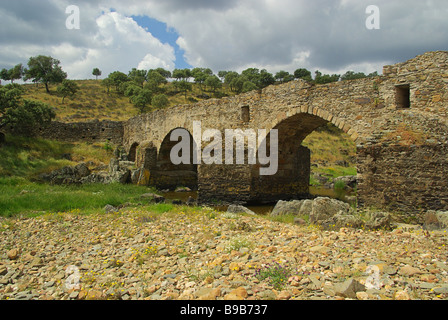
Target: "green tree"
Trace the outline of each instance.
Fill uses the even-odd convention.
[[[146,89],[141,89],[139,92],[131,97],[131,101],[134,105],[137,109],[138,108],[141,114],[143,113],[148,105],[151,104],[152,98],[152,93],[150,90]]]
[[[105,87],[106,87],[107,91],[108,94],[110,92],[110,88],[113,84],[111,79],[109,77],[107,78],[106,78],[101,81],[101,85]]]
[[[96,80],[98,80],[98,76],[101,76],[102,72],[99,68],[94,68],[92,72],[92,73],[96,78]]]
[[[135,68],[134,68],[129,72],[128,77],[131,81],[133,81],[139,85],[139,86],[143,87],[143,83],[146,81],[147,77],[147,71],[145,70],[139,70]]]
[[[275,79],[273,75],[266,70],[264,69],[260,71],[260,73],[257,84],[258,88],[261,89],[266,87],[275,83]]]
[[[306,69],[302,68],[300,68],[294,71],[294,78],[297,79],[302,79],[308,81],[312,81],[312,76],[310,71]]]
[[[35,126],[40,125],[38,126],[49,124],[56,116],[54,109],[42,102],[23,99],[22,98],[24,91],[22,87],[15,84],[11,84],[9,85],[0,87],[0,128],[10,125],[16,133],[30,134]]]
[[[221,81],[224,81],[226,77],[229,72],[230,71],[219,71],[218,73],[218,77],[222,78],[221,79]]]
[[[177,89],[184,93],[185,99],[187,99],[187,93],[192,90],[192,86],[191,83],[190,83],[185,80],[180,80],[182,81],[174,81],[173,84]]]
[[[226,72],[224,79],[224,83],[229,86],[231,91],[235,92],[236,90],[234,86],[233,88],[232,82],[239,77],[239,74],[235,71],[228,71],[230,72]]]
[[[257,86],[258,90],[266,87],[275,83],[275,79],[273,75],[266,70],[264,69],[260,71],[259,69],[255,68],[249,68],[245,70],[243,70],[241,75],[245,77],[247,81],[249,81],[253,83]]]
[[[340,75],[336,74],[330,75],[326,74],[322,74],[319,70],[316,70],[315,75],[315,83],[320,84],[325,84],[339,81],[340,77]]]
[[[189,69],[175,69],[174,71],[173,69],[172,76],[173,78],[178,80],[179,82],[180,80],[187,81],[192,75],[191,70]]]
[[[218,76],[214,75],[209,75],[206,79],[204,83],[207,87],[210,87],[213,92],[216,92],[216,90],[222,87],[222,83]]]
[[[239,94],[240,93],[243,91],[243,87],[245,82],[252,82],[246,79],[248,78],[242,75],[238,75],[238,76],[233,78],[230,84],[231,90]],[[254,85],[256,86],[255,83]]]
[[[121,91],[120,90],[120,85],[121,83],[129,81],[129,79],[127,75],[122,72],[118,71],[113,71],[115,72],[110,73],[108,77],[110,79],[111,83],[111,84],[115,86],[117,92]]]
[[[8,71],[9,73],[9,77],[12,83],[16,80],[20,79],[25,75],[24,70],[24,68],[22,64],[18,64],[12,68]]]
[[[199,85],[201,92],[203,92],[203,88],[202,86],[205,82],[207,80],[208,76],[212,75],[213,73],[211,69],[201,68],[193,68],[195,69],[191,70],[191,75],[194,79],[195,83]]]
[[[132,102],[132,100],[133,96],[138,95],[143,89],[132,81],[128,81],[130,82],[123,83],[122,86],[126,85],[124,89],[123,94],[130,99],[130,102]]]
[[[44,84],[46,89],[46,93],[50,93],[48,85],[54,83],[60,83],[67,78],[67,74],[64,72],[60,66],[60,61],[49,56],[40,55],[35,57],[31,57],[28,62],[28,68],[25,73],[25,80],[29,79],[33,79],[34,82],[40,82]]]
[[[288,72],[283,70],[280,71],[275,74],[275,79],[280,82],[283,83],[285,83],[293,80],[294,78],[295,77]]]
[[[341,80],[352,80],[365,78],[367,77],[364,73],[360,72],[356,73],[353,71],[348,71],[343,75],[341,76]]]
[[[259,89],[258,88],[257,85],[250,81],[245,81],[241,90],[241,92],[245,93],[248,92]]]
[[[145,84],[145,88],[147,88],[153,91],[154,92],[163,92],[163,90],[159,87],[163,84],[165,84],[168,82],[165,76],[160,73],[160,71],[155,70],[151,70],[148,72],[147,79],[147,83]],[[163,74],[167,75],[167,72]]]
[[[151,103],[154,107],[159,108],[164,108],[168,106],[169,104],[169,100],[166,95],[162,94],[161,94],[154,96],[152,99],[152,103]]]
[[[4,68],[0,71],[0,79],[7,81],[11,80],[10,77],[10,73],[8,69]]]
[[[165,68],[156,68],[158,69],[153,69],[149,70],[149,74],[152,71],[158,72],[161,75],[166,79],[169,78],[171,78],[171,72],[168,70],[163,69]]]
[[[62,103],[64,103],[64,99],[68,96],[73,97],[79,89],[79,87],[77,83],[75,81],[66,79],[64,80],[63,80],[62,84],[57,87],[57,92],[62,95]]]

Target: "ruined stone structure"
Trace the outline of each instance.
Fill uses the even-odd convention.
[[[121,144],[123,139],[124,125],[122,122],[108,121],[100,121],[96,121],[72,123],[52,122],[50,126],[38,128],[34,128],[35,134],[49,139],[53,139],[72,142],[74,141],[97,142],[109,142],[113,144]]]
[[[135,117],[124,123],[122,142],[129,154],[129,158],[136,161],[146,171],[147,182],[162,188],[171,188],[180,185],[198,188],[199,202],[218,201],[244,203],[252,201],[271,201],[302,198],[308,194],[310,167],[310,151],[301,145],[305,137],[329,121],[348,134],[357,143],[358,205],[389,209],[413,215],[428,209],[448,209],[448,148],[447,144],[448,80],[448,52],[439,51],[426,53],[406,62],[384,67],[382,76],[320,85],[315,85],[301,80],[268,87],[262,90],[223,99],[212,99],[189,105],[181,105]],[[270,176],[259,176],[260,164],[224,165],[172,165],[169,155],[171,148],[176,142],[170,141],[170,133],[177,128],[185,128],[192,134],[193,121],[201,121],[203,130],[207,128],[217,129],[224,133],[224,129],[278,129],[279,143],[279,168],[277,174]]]

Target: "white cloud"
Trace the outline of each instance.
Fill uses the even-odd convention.
[[[93,48],[73,48],[73,52],[70,49],[58,47],[53,50],[55,56],[59,56],[62,62],[68,66],[66,68],[71,77],[75,78],[84,77],[91,74],[92,69],[96,67],[100,68],[105,76],[114,71],[118,70],[123,72],[127,72],[133,68],[154,68],[161,67],[169,69],[174,68],[175,57],[173,48],[167,44],[163,44],[150,33],[139,26],[135,21],[116,12],[106,12],[96,19],[98,30],[95,35]]]
[[[22,0],[18,1],[5,1],[0,4],[0,20],[13,27],[7,33],[6,28],[0,28],[0,67],[26,61],[21,60],[37,54],[52,54],[61,61],[70,77],[83,78],[91,77],[91,70],[95,67],[102,69],[104,75],[116,70],[126,72],[134,67],[145,68],[163,67],[172,70],[175,65],[174,47],[163,43],[128,17],[132,15],[145,15],[163,22],[179,34],[177,45],[185,51],[185,59],[193,66],[208,67],[214,70],[242,70],[248,67],[267,68],[271,73],[282,69],[289,71],[304,67],[313,72],[318,69],[327,73],[340,73],[347,70],[370,72],[374,69],[381,72],[381,65],[404,61],[426,51],[439,50],[448,50],[448,39],[445,32],[448,28],[448,2],[444,0],[409,0],[405,4],[401,1],[379,0],[375,2],[381,12],[381,29],[373,31],[365,29],[366,7],[371,4],[370,0],[247,0],[243,1],[231,0],[163,0],[101,0],[94,2],[87,0],[77,0],[81,14],[81,30],[65,30],[65,9],[70,0],[50,0],[44,1]]]
[[[372,4],[370,0],[263,0],[223,1],[197,0],[191,1],[169,0],[160,1],[152,0],[133,0],[124,2],[114,1],[113,6],[130,14],[146,14],[164,22],[178,31],[180,37],[177,43],[184,50],[187,61],[194,66],[210,67],[214,70],[230,69],[237,70],[247,66],[265,67],[267,69],[294,69],[300,67],[336,72],[350,68],[358,71],[371,72],[372,66],[381,72],[381,64],[400,62],[427,51],[448,49],[448,39],[444,30],[448,29],[448,2],[441,0],[421,1],[417,0],[401,1],[378,0],[374,3],[381,9],[381,30],[370,31],[365,26],[367,6]]]
[[[39,45],[39,39],[14,39],[8,40],[5,34],[0,34],[3,45],[0,49],[0,63],[7,67],[20,62],[26,64],[29,57],[42,54],[49,55],[60,60],[64,71],[68,73],[69,78],[78,79],[92,78],[91,71],[96,67],[100,68],[104,76],[115,70],[126,72],[133,68],[142,67],[174,69],[175,58],[174,49],[168,44],[164,44],[148,31],[141,27],[132,19],[117,12],[104,11],[98,14],[99,8],[81,7],[81,28],[77,30],[66,30],[65,25],[65,6],[57,6],[61,11],[59,15],[58,23],[50,26],[52,30],[44,30],[43,37],[45,37],[45,33],[52,33],[52,39],[46,43]],[[31,26],[38,23],[34,21],[27,21],[9,14],[10,23],[14,25],[16,35],[30,30]],[[43,21],[39,28],[44,29]],[[0,20],[3,14],[0,10]],[[43,20],[49,18],[44,16]]]

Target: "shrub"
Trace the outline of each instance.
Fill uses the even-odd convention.
[[[261,268],[256,271],[255,276],[258,280],[262,281],[268,279],[270,284],[275,288],[273,289],[280,290],[287,283],[289,278],[292,274],[292,270],[290,266],[286,265],[282,265],[276,261],[275,263],[269,264]]]

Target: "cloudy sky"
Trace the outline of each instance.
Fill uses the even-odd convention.
[[[8,68],[18,63],[26,64],[29,57],[44,54],[59,59],[63,68],[71,79],[83,79],[92,78],[92,69],[98,66],[103,72],[103,77],[116,70],[127,72],[133,68],[146,69],[161,67],[168,69],[192,67],[209,67],[215,72],[222,70],[232,70],[241,71],[249,67],[264,68],[273,73],[282,70],[293,71],[298,68],[306,68],[312,71],[319,70],[325,73],[343,73],[348,70],[381,73],[383,65],[405,61],[427,51],[448,50],[448,1],[443,0],[274,0],[99,0],[0,0],[0,68]],[[380,9],[380,29],[369,30],[366,26],[366,21],[370,16],[365,9],[372,4]],[[71,5],[78,6],[80,20],[79,29],[67,29],[66,22],[72,15],[65,10]]]

